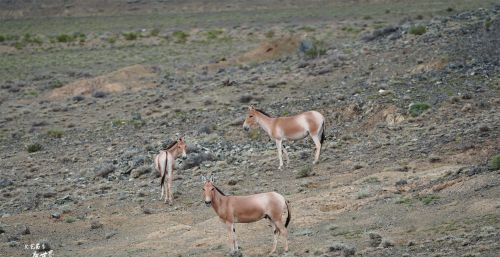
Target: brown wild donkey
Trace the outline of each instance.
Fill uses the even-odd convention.
[[[274,118],[262,111],[250,105],[243,127],[247,132],[251,126],[258,124],[276,143],[278,151],[279,163],[279,169],[283,167],[282,152],[283,152],[288,164],[289,160],[287,151],[282,145],[282,141],[287,140],[296,140],[305,138],[308,135],[310,135],[315,144],[316,148],[315,157],[313,163],[314,164],[318,162],[322,144],[325,138],[325,120],[322,114],[316,111],[309,111],[297,115],[285,117],[278,117]]]
[[[161,194],[160,201],[162,198],[165,193],[165,203],[169,202],[171,206],[173,203],[173,195],[172,188],[173,172],[175,163],[175,159],[180,155],[184,158],[187,156],[186,151],[187,148],[183,137],[181,137],[165,149],[161,150],[159,154],[155,156],[154,164],[156,171],[160,174],[161,178],[160,186],[161,188]]]
[[[208,179],[202,176],[204,184],[204,201],[207,206],[211,205],[216,213],[220,217],[221,221],[225,223],[228,234],[228,241],[230,242],[232,250],[238,250],[238,245],[236,240],[235,223],[249,223],[258,221],[264,218],[269,220],[273,229],[274,235],[274,242],[273,247],[270,253],[275,252],[277,244],[278,237],[281,233],[285,239],[285,252],[288,251],[288,232],[287,227],[291,219],[291,214],[289,204],[281,194],[275,192],[271,192],[256,194],[245,196],[227,196],[219,189],[214,184],[214,180],[212,176]],[[288,215],[285,223],[283,225],[282,216],[286,209]]]

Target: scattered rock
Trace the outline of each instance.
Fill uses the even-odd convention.
[[[90,228],[93,229],[98,229],[103,227],[103,224],[98,221],[92,221],[91,224]]]
[[[241,251],[237,250],[234,250],[229,253],[229,257],[243,257],[243,255]]]
[[[228,185],[229,185],[233,186],[237,184],[237,180],[233,179],[231,179],[228,181]]]
[[[372,247],[377,247],[381,244],[382,240],[382,236],[377,233],[374,232],[370,232],[369,235],[369,245]]]
[[[59,212],[55,212],[51,214],[51,217],[55,219],[59,219],[61,216],[61,214]]]
[[[394,242],[390,241],[392,240],[387,239],[383,239],[381,243],[382,247],[387,248],[392,247],[394,246]]]
[[[149,208],[145,207],[144,206],[142,210],[144,214],[148,215],[153,213],[153,211]]]
[[[22,225],[20,228],[20,232],[18,232],[22,235],[26,235],[30,234],[30,230],[28,226],[26,225]]]
[[[436,155],[433,155],[429,156],[429,162],[432,163],[436,163],[441,161],[441,157]]]
[[[96,177],[106,177],[111,173],[115,171],[116,167],[112,165],[108,164],[104,164],[106,165],[101,165],[100,167],[96,168]]]
[[[92,94],[93,97],[98,98],[103,98],[107,96],[107,93],[102,91],[94,91]]]
[[[190,154],[187,159],[184,163],[183,165],[183,169],[188,169],[199,166],[202,163],[206,161],[213,161],[217,159],[210,153],[200,153],[198,154]]]
[[[52,249],[48,241],[46,240],[42,240],[38,243],[40,247],[41,248],[37,251],[39,252],[43,252],[50,251]]]
[[[112,231],[107,233],[106,232],[105,237],[106,239],[110,239],[111,238],[117,234],[119,234],[115,231]]]
[[[11,180],[5,179],[0,179],[0,189],[3,188],[7,187],[8,186],[13,185],[13,182]]]
[[[151,172],[151,167],[147,165],[145,165],[140,167],[139,167],[132,170],[130,174],[130,176],[134,178],[138,178],[144,174]]]
[[[329,247],[328,248],[328,252],[335,252],[339,251],[343,254],[341,255],[346,257],[349,256],[354,256],[355,254],[355,247],[347,245],[342,243],[335,242]]]
[[[466,105],[465,103],[461,110],[463,112],[467,112],[472,110],[472,105],[470,103],[466,103]]]
[[[375,30],[372,33],[362,36],[361,40],[367,42],[379,39],[380,38],[385,37],[389,35],[398,31],[399,29],[399,27],[391,26],[389,26],[387,27]],[[390,39],[396,39],[396,37],[394,37]]]
[[[248,103],[254,98],[250,95],[243,95],[239,97],[239,102],[242,103]]]
[[[397,186],[402,186],[407,184],[407,181],[403,179],[399,180],[394,184]]]

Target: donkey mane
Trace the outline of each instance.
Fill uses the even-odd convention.
[[[255,110],[268,117],[273,117],[271,115],[260,109],[255,109]]]
[[[215,186],[214,187],[221,195],[226,196],[220,189]]]
[[[177,144],[177,140],[172,143],[167,147],[162,150],[168,150],[173,147],[173,146]]]

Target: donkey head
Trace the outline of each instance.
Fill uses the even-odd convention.
[[[201,177],[202,181],[203,181],[204,185],[203,189],[204,201],[207,206],[210,206],[214,195],[215,190],[214,181],[215,177],[212,175],[208,178],[207,178],[204,176]]]
[[[253,106],[249,106],[248,109],[247,113],[246,118],[243,125],[244,130],[247,131],[251,128],[250,127],[255,125],[256,123],[255,115],[257,111],[255,107]]]
[[[183,159],[187,158],[187,156],[186,151],[187,147],[184,140],[184,137],[180,137],[177,141],[178,152],[179,150],[181,154],[182,152],[182,157]]]

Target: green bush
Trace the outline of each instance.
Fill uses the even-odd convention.
[[[27,152],[30,153],[36,152],[42,150],[43,148],[43,146],[39,143],[33,143],[26,146],[26,148]]]
[[[490,165],[489,165],[491,170],[499,170],[500,168],[500,154],[496,154],[498,155],[493,156],[491,160],[490,161]]]
[[[51,129],[53,130],[49,130],[47,133],[48,136],[54,138],[62,138],[62,137],[64,133],[62,130],[56,129]]]
[[[216,39],[224,32],[221,30],[209,30],[211,31],[207,31],[207,39],[210,40]]]
[[[301,178],[308,177],[310,176],[312,171],[312,167],[310,166],[306,166],[300,169],[298,173],[297,172],[296,178]]]
[[[0,42],[2,42],[6,41],[6,37],[2,35],[0,35]]]
[[[426,33],[426,27],[422,25],[417,25],[419,26],[413,26],[409,28],[408,32],[409,34],[418,35],[424,35],[422,34]]]
[[[72,36],[67,34],[61,34],[56,37],[57,42],[63,43],[67,43],[72,42],[75,40],[75,37]]]
[[[76,218],[69,216],[70,217],[66,217],[64,221],[67,223],[72,223],[76,221]]]
[[[425,196],[420,198],[420,201],[422,201],[424,205],[428,205],[433,203],[440,199],[439,196],[431,194]]]
[[[175,42],[178,43],[185,43],[187,40],[189,36],[190,35],[182,31],[174,31],[172,34],[172,35],[175,39]]]
[[[125,39],[130,41],[135,40],[138,38],[138,34],[134,32],[129,32],[127,33],[123,33],[123,35]]]
[[[275,32],[273,30],[269,30],[269,31],[265,33],[266,38],[273,38],[275,36]]]
[[[415,103],[410,105],[409,110],[410,115],[414,117],[418,116],[431,107],[430,106],[430,105],[426,103]]]
[[[155,27],[152,31],[151,29],[150,36],[158,36],[160,32],[160,29],[156,28]]]
[[[106,40],[111,44],[117,43],[116,42],[117,38],[115,37],[111,37]]]

